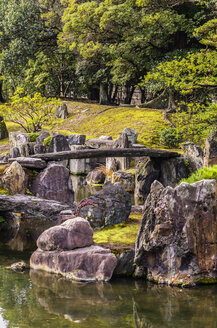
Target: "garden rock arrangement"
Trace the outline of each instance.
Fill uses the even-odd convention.
[[[4,171],[3,175],[0,180],[2,185],[10,194],[10,195],[19,194],[25,194],[25,193],[27,189],[27,184],[28,178],[25,172],[22,167],[19,163],[15,161]]]
[[[124,187],[118,183],[104,185],[101,191],[97,192],[94,196],[84,199],[77,207],[76,213],[80,216],[84,217],[89,220],[91,227],[96,228],[120,223],[127,219],[131,211],[131,198],[129,193],[125,191]]]
[[[137,265],[136,275],[139,276],[147,275],[147,279],[151,281],[173,285],[191,285],[199,283],[210,283],[217,282],[217,246],[216,189],[216,180],[202,180],[193,184],[182,183],[178,186],[174,188],[168,187],[164,188],[160,183],[156,181],[152,184],[150,194],[147,199],[145,204],[143,220],[137,239],[135,261]]]
[[[42,233],[37,242],[38,248],[32,255],[30,261],[30,268],[38,270],[42,270],[62,275],[68,278],[80,281],[108,281],[112,276],[114,270],[117,264],[117,259],[109,250],[98,246],[94,246],[92,237],[93,232],[87,220],[79,217],[70,219],[58,226],[53,227]]]

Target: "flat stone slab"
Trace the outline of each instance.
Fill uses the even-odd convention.
[[[61,211],[65,210],[70,208],[69,205],[60,203],[56,201],[43,199],[31,196],[21,195],[8,196],[4,195],[0,195],[0,211],[6,211],[26,214],[31,217],[36,218],[43,218],[47,220],[51,220],[56,219]]]
[[[20,157],[19,157],[15,158],[11,158],[9,159],[9,163],[16,161],[23,167],[29,168],[42,169],[46,168],[47,164],[45,161],[39,158]]]
[[[30,265],[31,269],[40,270],[46,271],[52,273],[60,274],[70,279],[81,281],[107,281],[111,279],[114,270],[117,264],[117,260],[115,255],[111,253],[109,249],[105,249],[101,247],[97,246],[89,246],[91,247],[79,248],[74,250],[66,251],[44,251],[37,249],[32,255],[30,259]]]

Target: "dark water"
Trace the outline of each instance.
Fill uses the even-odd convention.
[[[0,248],[0,328],[57,328],[61,327],[94,328],[108,327],[123,328],[133,327],[140,328],[161,328],[165,327],[178,328],[217,328],[217,286],[209,286],[191,289],[184,289],[164,287],[148,284],[143,281],[124,280],[120,279],[114,280],[108,283],[84,284],[68,281],[58,276],[35,271],[23,274],[15,273],[5,269],[4,267],[18,260],[28,258],[30,254],[16,253]]]

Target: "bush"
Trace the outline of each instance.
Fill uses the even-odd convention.
[[[30,138],[30,142],[35,142],[37,138],[39,135],[38,133],[30,133],[28,134]]]
[[[213,179],[217,181],[217,165],[215,165],[211,167],[204,167],[201,169],[200,169],[194,173],[188,178],[187,179],[183,179],[178,183],[180,184],[182,182],[186,182],[191,184],[198,181],[205,179]]]
[[[44,140],[43,145],[45,146],[49,146],[51,141],[51,136],[49,136]]]
[[[182,138],[180,133],[178,132],[176,128],[167,128],[160,131],[160,143],[169,147],[169,148],[178,147],[179,143],[182,142]]]

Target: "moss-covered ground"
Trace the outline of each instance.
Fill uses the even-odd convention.
[[[114,251],[118,253],[125,249],[134,249],[135,243],[140,225],[141,225],[142,213],[131,213],[127,221],[120,224],[116,225],[106,228],[100,229],[95,231],[93,238],[95,243],[101,246],[109,248]]]
[[[67,104],[70,115],[58,129],[64,133],[69,134],[67,133],[83,134],[87,135],[87,138],[96,138],[102,135],[109,135],[113,137],[113,139],[118,137],[125,127],[136,129],[139,133],[138,138],[138,142],[148,147],[155,148],[163,148],[159,141],[158,133],[162,129],[170,125],[163,119],[163,112],[159,110],[125,107],[114,107],[95,104],[76,102],[66,102]]]

